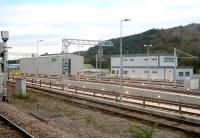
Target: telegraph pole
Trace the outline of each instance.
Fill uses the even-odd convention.
[[[98,63],[98,54],[96,54],[96,82],[97,80],[97,75]]]
[[[121,18],[120,23],[120,102],[124,101],[122,100],[123,86],[123,58],[122,47],[123,49],[122,44],[122,22],[125,21],[123,22],[130,21],[130,19],[126,19],[122,20]]]

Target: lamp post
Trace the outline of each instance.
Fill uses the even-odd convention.
[[[174,48],[174,69],[173,73],[174,79],[174,87],[176,87],[176,63],[177,65],[176,60],[177,60],[176,53],[176,48]]]
[[[122,20],[121,18],[120,23],[120,102],[122,102],[122,98],[123,88],[123,62],[122,47],[122,22],[125,21],[123,22],[130,21],[132,20],[128,19],[124,19]]]
[[[37,40],[37,58],[38,56],[38,48],[39,42],[45,41],[43,40]]]
[[[150,73],[150,69],[149,65],[150,61],[149,54],[149,47],[153,46],[151,45],[144,45],[144,47],[148,47],[148,52],[147,50],[148,54],[148,83],[149,85],[150,74],[149,71]]]
[[[79,61],[79,64],[81,64],[80,59],[81,53],[80,48],[84,46],[77,45],[79,46],[77,46],[79,49],[79,59],[78,57]],[[78,79],[80,82],[80,73],[82,72],[78,72]]]

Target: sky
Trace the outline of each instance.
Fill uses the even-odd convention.
[[[181,25],[186,25],[192,23],[200,23],[200,0],[25,0],[0,0],[0,30],[8,30],[10,34],[8,44],[11,48],[8,52],[15,53],[37,53],[37,40],[45,40],[38,43],[39,49],[39,54],[42,54],[46,52],[51,53],[60,53],[62,49],[62,38],[77,39],[106,40],[112,38],[116,38],[120,36],[120,20],[127,18],[132,20],[129,22],[123,22],[123,36],[126,36],[140,33],[153,28],[168,28]],[[77,46],[69,46],[69,51],[72,52],[79,50]],[[89,48],[89,46],[85,46],[80,49],[85,50]]]

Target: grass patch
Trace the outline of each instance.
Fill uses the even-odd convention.
[[[97,129],[98,129],[105,132],[105,131],[109,131],[113,133],[115,133],[118,128],[117,125],[113,124],[113,123],[108,121],[104,122],[99,121],[94,115],[92,115],[88,114],[85,118],[86,123],[87,125],[91,125]]]
[[[11,95],[13,99],[18,100],[27,100],[31,98],[28,96],[21,95],[17,94],[13,94]]]
[[[56,106],[54,112],[58,112],[62,113],[65,117],[71,117],[77,114],[77,112],[75,112],[75,111],[64,108],[60,108]]]
[[[105,131],[108,129],[108,130],[113,132],[111,133],[115,133],[117,129],[118,131],[118,129],[117,125],[114,124],[110,122],[105,122],[107,123],[99,123],[95,124],[95,127],[98,129]]]
[[[149,129],[145,129],[141,127],[137,124],[132,123],[132,124],[129,125],[129,131],[132,135],[133,137],[140,138],[152,138],[153,137],[154,127],[153,127]]]
[[[32,95],[34,94],[27,93],[27,95],[26,96],[19,94],[17,94],[14,92],[11,93],[11,98],[14,100],[24,102],[31,102],[32,103],[37,102],[37,100],[36,96]]]
[[[95,116],[91,115],[87,115],[85,119],[87,124],[90,125],[96,125],[97,121]]]

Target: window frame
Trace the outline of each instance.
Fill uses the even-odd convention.
[[[185,76],[189,77],[190,76],[190,72],[188,71],[185,72]],[[189,73],[187,74],[187,73]],[[189,75],[188,74],[189,74]]]
[[[57,58],[51,58],[51,62],[57,62]]]
[[[180,72],[179,73],[179,77],[183,77],[184,76],[184,72],[182,71]],[[181,75],[180,76],[180,74],[181,74]]]

